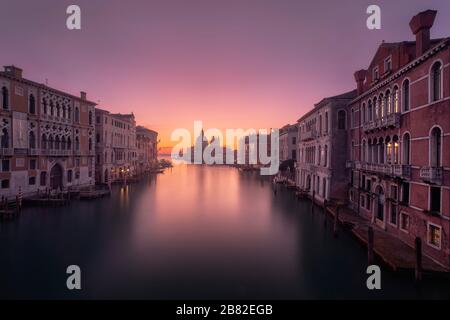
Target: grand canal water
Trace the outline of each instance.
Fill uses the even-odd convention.
[[[218,299],[269,298],[278,299],[413,298],[450,298],[450,282],[425,280],[419,288],[413,283],[411,275],[394,274],[382,266],[382,290],[374,292],[366,289],[366,250],[346,232],[341,229],[337,240],[332,234],[330,220],[325,226],[323,213],[318,209],[311,215],[308,202],[296,201],[291,192],[281,189],[275,198],[269,181],[254,173],[242,173],[230,167],[178,166],[162,174],[124,188],[114,187],[112,197],[88,202],[74,201],[64,209],[52,208],[25,209],[17,220],[0,224],[0,298],[127,299]],[[82,271],[82,291],[66,290],[66,267],[73,264],[79,265]]]

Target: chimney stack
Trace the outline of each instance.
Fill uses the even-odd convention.
[[[21,79],[22,77],[22,69],[18,68],[13,65],[9,66],[4,66],[4,72],[16,78]]]
[[[362,69],[362,70],[357,71],[354,73],[354,77],[357,84],[357,94],[358,96],[362,94],[363,92],[364,86],[364,82],[366,78],[367,74],[367,70]]]
[[[87,99],[87,95],[86,92],[82,91],[80,92],[80,96],[82,100],[86,100]]]
[[[430,30],[434,23],[435,18],[438,12],[434,10],[428,10],[419,13],[411,19],[410,23],[410,27],[413,33],[416,37],[416,59],[420,56],[430,48]]]

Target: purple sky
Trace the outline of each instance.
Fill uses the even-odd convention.
[[[340,93],[354,88],[353,71],[367,67],[381,40],[392,41],[413,40],[408,24],[413,15],[426,9],[435,9],[439,11],[431,37],[450,36],[450,0],[399,0],[379,1],[345,0],[315,0],[311,1],[289,0],[160,0],[124,1],[110,0],[0,0],[0,27],[2,38],[0,61],[2,65],[12,64],[24,68],[24,77],[40,82],[49,81],[49,85],[75,94],[84,89],[92,101],[100,101],[100,106],[113,112],[134,112],[138,122],[160,132],[163,146],[171,145],[169,132],[179,127],[192,128],[194,120],[203,120],[205,127],[232,128],[271,128],[294,122],[323,97]],[[70,31],[65,28],[66,6],[76,4],[82,8],[82,31]],[[366,28],[366,7],[371,4],[379,4],[382,10],[382,30],[372,32]]]

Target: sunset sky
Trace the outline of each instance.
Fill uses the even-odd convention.
[[[323,97],[338,94],[354,88],[353,71],[367,67],[378,45],[383,41],[414,40],[408,24],[413,15],[426,9],[435,9],[439,11],[431,37],[447,37],[450,29],[450,0],[333,1],[267,0],[133,0],[129,1],[107,0],[0,0],[0,27],[2,38],[0,61],[2,65],[15,65],[24,69],[24,77],[44,83],[46,78],[50,86],[75,94],[82,90],[87,91],[89,100],[99,102],[100,107],[115,112],[134,112],[138,123],[160,132],[161,147],[175,145],[170,140],[170,133],[177,128],[193,129],[193,120],[202,120],[205,127],[228,128],[265,128],[278,127],[294,122]],[[382,10],[382,30],[372,32],[366,28],[366,7],[371,4],[379,4]],[[71,4],[80,5],[82,12],[82,31],[70,31],[66,29],[66,7]]]

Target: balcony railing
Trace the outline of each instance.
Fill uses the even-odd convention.
[[[424,180],[425,181],[433,183],[440,184],[442,183],[442,177],[443,171],[441,167],[432,167],[426,166],[428,167],[422,167],[420,170],[420,178]]]
[[[41,149],[40,152],[41,155],[52,156],[71,156],[72,154],[72,150],[54,149]],[[37,149],[32,149],[35,150],[39,150]]]
[[[14,153],[14,149],[12,148],[0,148],[0,155],[5,156],[12,156]]]
[[[318,136],[318,134],[316,130],[312,130],[304,132],[300,135],[301,141],[306,141],[316,139]]]
[[[410,178],[411,172],[410,166],[406,165],[396,164],[371,164],[365,163],[367,164],[361,164],[361,169],[370,172],[387,175],[391,176],[395,176],[403,178]]]
[[[40,149],[33,148],[29,148],[31,149],[28,149],[28,154],[31,156],[36,156],[41,154]]]
[[[376,129],[390,128],[389,127],[397,128],[400,126],[400,122],[401,114],[399,113],[391,113],[384,117],[383,118],[374,120],[367,123],[363,125],[363,130],[366,132],[373,131]]]

